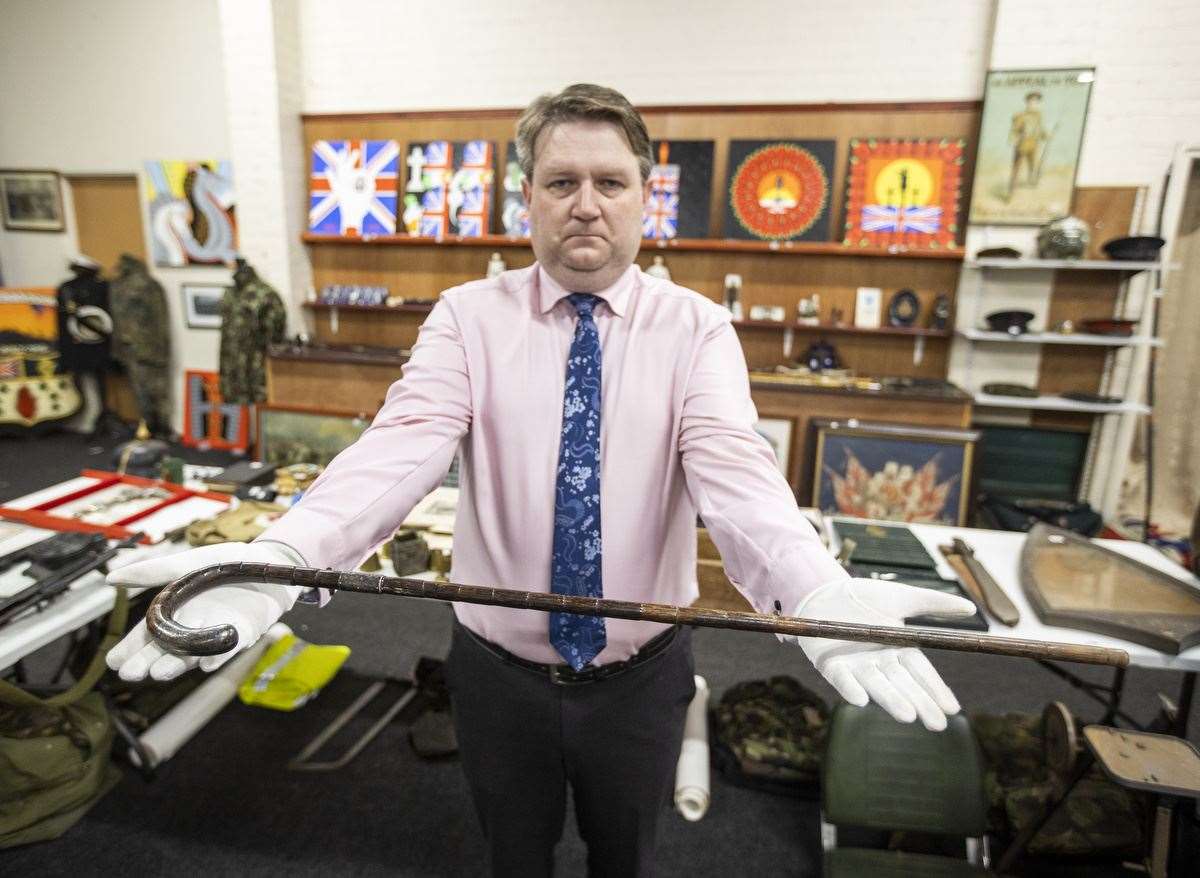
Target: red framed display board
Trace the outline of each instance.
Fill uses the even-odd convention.
[[[221,509],[229,508],[230,495],[193,490],[168,482],[98,470],[82,470],[78,481],[87,483],[68,487],[63,492],[28,507],[0,506],[0,518],[48,530],[99,533],[110,539],[124,539],[143,529],[141,525],[173,507],[199,500],[204,508],[195,517],[206,517]],[[150,534],[146,534],[142,541],[148,543],[158,541]],[[139,496],[138,489],[144,489]]]
[[[225,403],[221,395],[219,373],[197,370],[186,370],[184,394],[184,427],[182,442],[185,446],[198,448],[203,450],[216,449],[244,452],[249,448],[249,406]]]

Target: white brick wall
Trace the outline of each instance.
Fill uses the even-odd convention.
[[[855,4],[839,0],[662,0],[653,4],[635,0],[583,3],[519,0],[434,4],[412,0],[360,0],[352,4],[323,0],[302,0],[301,30],[305,72],[305,111],[333,112],[463,107],[522,106],[537,94],[580,80],[616,86],[636,103],[733,103],[974,99],[981,91],[989,38],[992,0],[861,0]]]
[[[1144,184],[1150,187],[1149,205],[1156,208],[1161,181],[1177,144],[1200,142],[1200,3],[1189,0],[999,0],[990,65],[995,68],[1096,66],[1096,78],[1088,114],[1078,177],[1079,186]],[[1157,210],[1149,209],[1145,223],[1152,224]]]

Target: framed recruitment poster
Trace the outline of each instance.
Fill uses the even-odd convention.
[[[991,71],[987,78],[969,221],[973,223],[1001,225],[1040,224],[1069,213],[1092,85],[1095,77],[1093,68]]]
[[[728,196],[724,226],[726,237],[770,241],[794,240],[825,241],[829,236],[831,182],[836,143],[832,140],[784,141],[732,140],[729,149]]]

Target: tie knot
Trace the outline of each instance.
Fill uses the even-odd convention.
[[[573,293],[567,297],[570,302],[580,317],[590,317],[599,301],[598,297],[591,294],[583,293]]]

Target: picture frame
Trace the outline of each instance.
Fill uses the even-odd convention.
[[[222,324],[221,309],[221,301],[227,286],[218,284],[203,284],[183,283],[181,287],[183,301],[186,327],[190,329],[220,329]]]
[[[877,329],[881,327],[882,319],[882,303],[883,293],[881,288],[875,287],[858,287],[856,293],[853,325],[858,328]]]
[[[980,431],[846,420],[813,419],[809,424],[814,436],[810,468],[812,489],[811,504],[823,513],[873,519],[965,526],[970,512]]]
[[[362,413],[333,410],[261,404],[256,406],[257,422],[257,459],[275,466],[284,466],[299,463],[311,463],[325,467],[338,454],[357,440],[371,423],[372,416]]]
[[[755,431],[767,441],[774,451],[778,467],[785,479],[791,482],[790,472],[796,435],[796,418],[785,415],[766,413],[761,413],[754,427]]]
[[[969,217],[969,223],[995,225],[1038,225],[1070,213],[1095,68],[992,70],[987,74]]]
[[[60,173],[50,170],[1,170],[0,175],[0,211],[5,229],[16,231],[32,231],[61,232],[65,230],[65,225]]]

